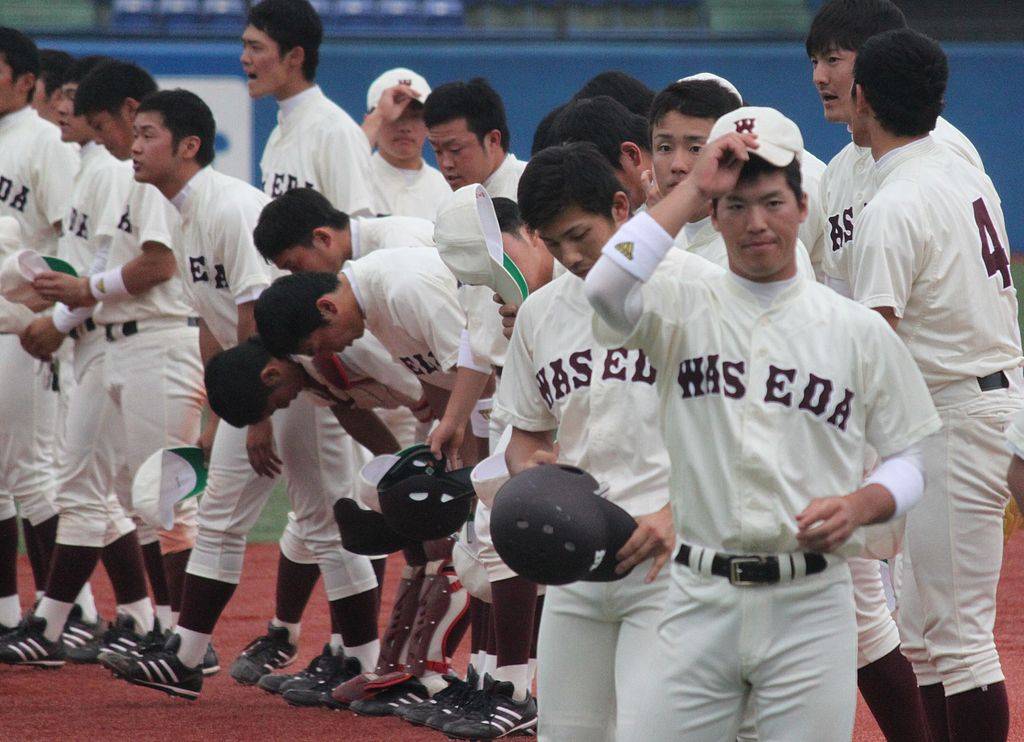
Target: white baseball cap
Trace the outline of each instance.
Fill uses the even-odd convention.
[[[785,167],[795,159],[799,160],[800,154],[803,150],[802,136],[797,125],[775,109],[766,107],[742,107],[724,115],[715,122],[707,141],[712,141],[730,132],[750,133],[757,134],[758,148],[751,153],[778,167]]]
[[[419,94],[418,102],[422,104],[431,93],[431,89],[425,78],[412,70],[400,67],[391,69],[383,73],[373,81],[369,87],[367,95],[367,112],[371,111],[376,107],[385,91],[400,84],[407,85]]]
[[[132,482],[132,503],[135,510],[146,523],[157,529],[170,530],[174,527],[174,507],[179,502],[202,493],[207,483],[207,470],[202,449],[195,447],[176,447],[156,451],[141,464]]]
[[[743,98],[739,90],[728,80],[718,75],[708,72],[701,72],[681,78],[676,82],[699,81],[712,81],[716,82],[722,87],[734,94],[742,105]]]
[[[528,293],[527,284],[520,270],[504,251],[501,232],[491,198],[482,185],[472,184],[456,190],[439,210],[435,224],[434,239],[441,258],[459,281],[467,285],[491,287],[507,304],[521,305]]]
[[[35,305],[41,303],[46,304],[50,303],[42,299],[32,286],[34,279],[43,273],[51,271],[61,272],[73,276],[77,275],[72,266],[59,258],[41,255],[34,250],[22,249],[6,257],[0,265],[0,294],[9,301]]]

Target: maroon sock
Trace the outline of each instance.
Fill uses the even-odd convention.
[[[37,590],[44,590],[49,573],[49,566],[55,544],[59,516],[55,515],[34,527],[26,518],[21,521],[24,532],[26,549]]]
[[[152,590],[154,603],[158,605],[170,605],[170,599],[167,580],[163,558],[160,552],[159,542],[152,542],[141,547],[147,577]]]
[[[17,518],[14,517],[0,521],[0,597],[7,597],[11,595],[17,595],[17,565],[18,537]],[[36,578],[37,585],[40,584],[38,576]]]
[[[496,632],[495,627],[495,610],[493,602],[488,613],[488,617],[484,643],[483,648],[488,655],[497,656]],[[493,599],[493,591],[492,593],[492,601]]]
[[[142,553],[137,537],[137,533],[133,530],[102,549],[101,557],[114,591],[117,604],[122,605],[132,603],[148,597]]]
[[[537,584],[517,576],[491,583],[492,601],[492,611],[498,667],[526,664],[529,659],[532,645],[537,594]]]
[[[101,549],[92,547],[72,546],[57,544],[52,555],[49,575],[46,586],[46,596],[60,602],[73,603],[84,585],[88,580],[100,557]]]
[[[199,633],[212,634],[217,621],[238,586],[232,583],[223,582],[186,573],[182,595],[182,606],[177,625]]]
[[[307,564],[295,562],[287,558],[283,553],[279,553],[275,602],[275,618],[287,623],[299,623],[310,596],[320,576],[320,570],[317,564]]]
[[[536,659],[537,657],[539,631],[544,600],[544,595],[538,595],[536,601],[534,625],[532,644],[530,654],[530,659]]]
[[[378,589],[374,588],[358,594],[329,602],[331,619],[332,633],[340,634],[344,645],[348,647],[356,647],[378,639],[377,615],[379,604]]]
[[[1008,736],[1009,724],[1008,698],[1004,682],[999,682],[946,697],[946,702],[949,731],[950,742],[1005,742]]]
[[[191,553],[191,548],[177,552],[163,555],[162,560],[167,583],[169,604],[173,612],[180,612],[181,598],[186,570]]]
[[[918,686],[928,727],[931,742],[950,742],[947,715],[947,709],[944,686],[940,683],[923,686]]]
[[[371,559],[371,563],[378,583],[377,595],[378,599],[377,613],[379,622],[379,616],[386,576],[387,560],[387,556],[375,559]]]
[[[470,651],[472,656],[481,650],[486,651],[487,634],[490,621],[490,604],[474,597],[470,597],[471,636],[470,645]]]
[[[915,676],[908,660],[896,648],[883,657],[858,670],[858,688],[886,739],[904,742],[930,742],[921,696],[918,691]]]

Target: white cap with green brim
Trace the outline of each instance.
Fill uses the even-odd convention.
[[[132,500],[133,508],[143,520],[154,528],[170,530],[174,527],[174,508],[179,502],[202,493],[207,483],[207,470],[202,449],[197,447],[176,447],[156,451],[139,468],[132,483]]]
[[[505,482],[509,481],[510,475],[505,458],[505,451],[511,438],[512,426],[508,426],[500,437],[494,448],[494,452],[488,457],[479,462],[471,471],[470,478],[473,488],[479,500],[488,507],[492,507],[497,492]]]
[[[78,275],[73,267],[62,259],[42,255],[32,250],[24,249],[7,256],[0,265],[0,294],[9,301],[20,303],[32,303],[42,299],[32,286],[32,282],[43,273],[55,271],[73,276]]]

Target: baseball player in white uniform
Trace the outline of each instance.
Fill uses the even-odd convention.
[[[678,370],[657,377],[663,406],[662,426],[671,459],[673,512],[680,541],[666,609],[659,626],[659,648],[665,659],[648,678],[649,713],[641,720],[636,738],[732,739],[748,696],[756,708],[758,735],[765,739],[850,739],[855,707],[856,632],[849,572],[842,558],[860,551],[858,526],[888,519],[910,507],[923,492],[922,462],[913,447],[940,424],[910,356],[884,324],[832,292],[796,275],[794,252],[797,230],[807,207],[800,190],[798,157],[803,145],[797,126],[772,109],[745,108],[742,135],[732,116],[719,122],[689,178],[649,212],[631,221],[611,239],[587,280],[587,294],[601,318],[594,330],[605,345],[641,346],[655,367]],[[655,269],[673,242],[673,234],[710,198],[714,199],[713,216],[730,249],[730,274],[708,280],[656,275]],[[867,443],[885,459],[878,471],[862,487],[862,463]],[[692,448],[701,440],[714,441],[714,454]],[[832,327],[846,327],[845,341],[837,346]]]
[[[452,190],[474,183],[481,183],[492,197],[503,197],[516,200],[518,181],[526,164],[518,160],[510,150],[510,137],[504,105],[499,95],[484,78],[475,78],[467,82],[455,82],[447,83],[433,90],[425,103],[424,120],[428,129],[428,136],[440,169]]]
[[[609,498],[635,516],[641,527],[624,549],[629,553],[649,538],[663,541],[663,552],[653,569],[637,570],[621,581],[547,587],[538,651],[539,738],[555,740],[635,739],[635,723],[648,706],[635,681],[659,661],[654,631],[668,584],[668,572],[659,572],[675,540],[668,500],[669,461],[657,422],[660,400],[654,384],[658,371],[641,350],[607,349],[595,341],[591,327],[593,312],[584,294],[584,280],[608,238],[630,217],[629,201],[610,166],[591,145],[575,144],[543,150],[532,159],[523,176],[520,202],[526,221],[569,271],[531,295],[519,310],[497,397],[496,414],[514,427],[505,455],[511,473],[554,460],[583,468],[609,487]],[[719,275],[723,270],[696,256],[674,250],[671,269],[694,278]],[[622,419],[636,421],[628,437],[622,436]],[[580,183],[587,183],[586,194],[580,195]]]
[[[1003,540],[1002,518],[1008,499],[1005,477],[1010,458],[1001,441],[1010,418],[1024,403],[1020,393],[1021,338],[1017,319],[1017,301],[1009,270],[1008,243],[999,197],[988,177],[951,148],[937,144],[930,133],[936,126],[948,75],[945,54],[934,40],[903,28],[871,37],[856,52],[851,128],[855,141],[870,143],[876,190],[855,220],[848,264],[851,297],[880,312],[904,341],[925,377],[944,429],[923,443],[928,485],[921,506],[907,517],[898,618],[904,651],[917,675],[932,736],[947,734],[950,740],[1004,740],[1009,730],[1008,703],[993,632]]]
[[[180,211],[182,222],[182,264],[193,303],[200,316],[200,348],[205,358],[253,334],[252,303],[270,280],[270,270],[252,245],[252,228],[268,197],[246,184],[209,168],[213,155],[214,122],[211,112],[199,98],[184,90],[150,95],[140,108],[133,154],[137,180],[154,183]],[[249,455],[245,451],[246,431],[219,425],[211,455],[210,476],[200,512],[200,531],[189,565],[178,628],[164,648],[137,662],[115,669],[128,680],[194,700],[199,694],[203,681],[198,669],[213,626],[239,579],[245,539],[273,485],[273,476],[259,477],[253,466],[275,475],[281,464],[273,452],[271,425],[249,427]],[[339,453],[329,439],[305,446],[316,410],[302,415],[303,424],[276,426],[285,467],[300,474],[290,477],[288,491],[296,514],[295,561],[319,563],[330,600],[347,600],[354,623],[363,618],[360,630],[373,635],[365,641],[346,644],[346,649],[363,662],[376,652],[376,579],[368,560],[343,551],[330,509],[334,499],[330,473],[323,464]],[[161,662],[171,662],[176,671],[170,678],[152,671]],[[278,664],[294,657],[294,642],[289,642],[291,657],[283,649]],[[241,679],[252,684],[272,668],[263,668],[254,677]],[[292,544],[287,531],[281,545],[286,554]]]
[[[371,158],[371,176],[376,212],[382,214],[418,217],[434,220],[440,205],[450,196],[451,189],[440,171],[425,163],[422,155],[427,132],[423,119],[423,103],[432,91],[422,75],[405,68],[394,68],[383,73],[371,83],[367,95],[367,115],[361,127],[375,150]]]
[[[370,145],[358,124],[343,110],[327,98],[314,82],[322,33],[320,17],[306,0],[264,0],[250,9],[247,27],[242,35],[243,51],[240,58],[252,98],[273,96],[279,103],[278,122],[267,142],[260,164],[264,191],[273,198],[296,187],[311,187],[321,192],[339,209],[352,216],[372,216],[376,213],[371,190]]]

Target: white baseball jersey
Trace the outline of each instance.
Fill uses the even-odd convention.
[[[904,340],[933,392],[951,382],[1017,368],[1022,361],[1016,292],[1011,279],[1007,237],[1000,199],[988,176],[928,136],[885,154],[873,167],[878,190],[856,219],[849,263],[852,298],[868,307],[893,307],[900,320],[896,332]]]
[[[350,220],[352,258],[357,259],[380,249],[426,246],[434,248],[433,231],[433,223],[425,219],[410,217],[391,216],[372,218],[354,218]]]
[[[827,165],[805,149],[800,155],[800,164],[802,188],[807,197],[808,213],[807,217],[801,224],[798,235],[809,256],[816,280],[821,280],[823,273],[824,250],[826,245],[827,223],[821,197],[820,183]]]
[[[220,173],[208,166],[199,171],[173,200],[181,214],[181,240],[178,252],[182,261],[183,278],[196,310],[220,345],[225,349],[237,345],[237,305],[255,300],[279,273],[260,256],[253,243],[252,234],[262,209],[270,200],[266,195],[243,181]]]
[[[67,212],[64,217],[57,255],[72,265],[80,276],[86,274],[92,266],[96,246],[97,228],[106,210],[111,194],[116,192],[118,182],[123,180],[124,166],[105,147],[95,142],[88,142],[80,149],[80,168],[74,179]]]
[[[19,223],[24,240],[24,246],[45,255],[57,255],[59,231],[55,226],[61,223],[67,212],[75,176],[79,169],[79,159],[77,148],[61,141],[59,128],[43,119],[29,105],[22,109],[0,117],[0,215],[14,216]]]
[[[419,170],[409,170],[396,167],[387,162],[378,150],[371,157],[371,172],[374,202],[377,213],[396,216],[417,217],[433,221],[436,217],[439,206],[451,195],[451,188],[441,172],[423,161]]]
[[[661,401],[655,382],[672,366],[658,367],[642,350],[606,349],[595,339],[592,327],[594,313],[584,293],[584,281],[568,273],[534,292],[519,309],[494,409],[503,421],[527,432],[558,431],[559,461],[584,469],[609,486],[608,498],[635,516],[652,513],[667,504],[669,489],[669,457],[659,433],[658,417]],[[670,251],[658,272],[671,276],[710,277],[720,275],[722,270],[701,258],[679,251]]]
[[[595,335],[605,346],[641,348],[656,369],[665,442],[671,457],[671,491],[676,527],[684,542],[733,553],[780,553],[798,551],[796,516],[815,498],[846,495],[861,486],[866,444],[872,445],[883,457],[899,453],[939,428],[939,421],[926,387],[908,351],[879,315],[806,278],[794,277],[767,307],[733,273],[702,280],[656,274],[643,288],[643,314],[627,338],[595,317]],[[857,555],[864,538],[857,532],[840,550],[847,556]]]
[[[678,234],[674,243],[675,247],[692,253],[728,271],[728,258],[727,249],[722,235],[715,229],[710,216],[697,222],[687,224]],[[815,271],[808,251],[801,239],[798,239],[796,245],[797,271],[800,276],[815,280]]]
[[[1014,456],[1024,459],[1024,410],[1014,416],[1006,430],[1006,439],[1007,447]]]
[[[324,95],[317,85],[281,103],[278,115],[278,124],[271,133],[261,158],[262,188],[272,198],[298,187],[310,187],[323,194],[338,209],[350,215],[371,215],[375,213],[371,189],[370,146],[364,133],[348,114]]]
[[[459,302],[465,312],[470,342],[470,350],[476,360],[500,368],[504,366],[508,343],[503,333],[502,319],[498,312],[499,306],[494,300],[494,291],[491,287],[466,285],[462,284],[458,289]]]
[[[517,193],[519,180],[528,163],[523,161],[519,161],[514,154],[508,153],[498,168],[482,184],[491,198],[504,197],[515,201],[519,200]]]
[[[861,147],[850,141],[829,163],[820,183],[821,204],[827,221],[828,237],[823,255],[822,267],[826,283],[845,296],[850,296],[849,279],[849,246],[853,241],[856,218],[875,193],[874,161],[869,147]],[[984,167],[979,154],[967,137],[940,116],[932,133],[933,139],[982,172]]]
[[[357,260],[348,261],[342,270],[353,285],[357,300],[365,318],[366,327],[383,345],[394,359],[402,363],[424,383],[451,390],[455,381],[461,331],[466,325],[466,319],[457,297],[457,282],[435,250],[380,250]]]

